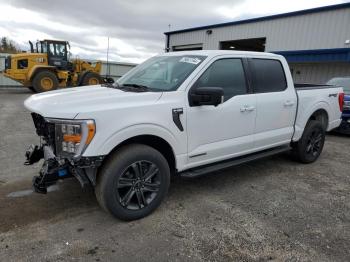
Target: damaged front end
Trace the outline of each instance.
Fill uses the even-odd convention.
[[[38,176],[33,177],[33,186],[36,192],[41,193],[47,193],[47,188],[55,183],[59,180],[74,177],[78,179],[82,187],[96,184],[96,173],[104,158],[103,156],[83,157],[82,154],[94,136],[95,132],[95,124],[93,120],[75,120],[47,119],[36,113],[31,113],[37,134],[41,137],[41,142],[39,146],[31,145],[25,153],[26,159],[25,165],[31,165],[43,159],[45,160]]]

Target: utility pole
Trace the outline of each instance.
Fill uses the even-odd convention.
[[[165,52],[169,52],[170,50],[169,44],[170,40],[170,35],[168,35],[170,34],[166,35],[166,41],[165,39],[166,44],[165,48]],[[168,24],[168,32],[172,31],[171,30],[171,24]]]
[[[107,59],[106,57],[107,63],[107,68],[106,73],[108,78],[110,76],[110,72],[109,61],[109,38],[108,36],[107,43]]]

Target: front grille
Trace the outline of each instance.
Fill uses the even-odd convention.
[[[43,137],[47,144],[53,147],[53,148],[55,152],[55,125],[56,124],[47,122],[44,117],[39,114],[35,113],[31,113],[32,117],[36,131],[37,135]]]
[[[5,59],[5,71],[7,69],[11,69],[11,56],[7,56]]]

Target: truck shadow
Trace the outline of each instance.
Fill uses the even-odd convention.
[[[99,208],[92,188],[89,188],[82,190],[78,182],[72,179],[68,179],[57,185],[54,191],[45,195],[32,192],[31,181],[19,181],[14,183],[4,184],[0,185],[0,212],[1,216],[0,223],[0,232],[5,232],[18,227],[23,226],[42,220],[48,220],[52,219],[57,220],[63,219],[91,211]]]
[[[0,184],[0,212],[1,216],[0,225],[0,232],[4,232],[42,220],[58,221],[100,209],[96,199],[92,188],[81,189],[79,182],[74,179],[68,179],[58,183],[54,190],[45,195],[32,192],[30,180],[23,180],[16,182]],[[293,164],[288,155],[281,155],[272,157],[237,166],[196,178],[190,179],[175,177],[172,181],[168,196],[166,202],[175,202],[185,198],[189,200],[203,194],[208,195],[213,194],[213,190],[218,192],[224,188],[223,194],[226,190],[233,191],[238,189],[245,183],[254,184],[265,177],[279,175],[283,170],[282,166]],[[167,208],[167,203],[160,208]],[[278,163],[276,166],[276,159]]]

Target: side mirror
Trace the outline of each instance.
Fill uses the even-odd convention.
[[[115,82],[113,78],[109,77],[104,77],[103,80],[104,84],[105,83],[113,84]]]
[[[201,87],[194,89],[189,95],[189,102],[190,106],[213,105],[216,106],[222,103],[224,98],[224,93],[223,88],[217,87]]]

